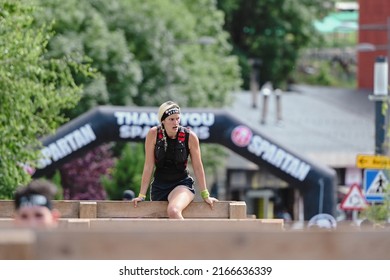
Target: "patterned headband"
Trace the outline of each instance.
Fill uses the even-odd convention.
[[[161,118],[161,121],[165,120],[168,116],[175,114],[180,114],[180,108],[176,107],[172,107],[172,108],[167,109],[164,113]]]
[[[43,206],[49,208],[47,209],[52,209],[52,206],[50,200],[47,199],[44,195],[38,194],[33,194],[29,195],[23,196],[19,198],[16,205],[16,209],[22,208],[24,207],[39,206]]]

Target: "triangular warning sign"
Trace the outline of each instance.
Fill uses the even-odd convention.
[[[361,210],[367,207],[368,205],[367,201],[362,193],[361,189],[358,184],[353,184],[350,189],[341,203],[340,208],[346,210]]]
[[[367,189],[366,192],[367,195],[382,195],[385,193],[385,189],[388,183],[389,183],[387,178],[383,172],[384,171],[380,170],[370,184]]]

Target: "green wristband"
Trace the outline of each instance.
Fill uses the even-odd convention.
[[[204,199],[208,198],[210,196],[208,190],[206,189],[202,191],[201,192],[201,197]]]

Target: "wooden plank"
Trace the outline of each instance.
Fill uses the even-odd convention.
[[[0,200],[0,217],[3,218],[10,218],[13,216],[15,207],[14,205],[14,201],[12,200]]]
[[[36,237],[33,231],[25,229],[1,229],[0,236],[0,260],[25,260],[32,259],[36,257],[34,250],[34,246],[36,241]]]
[[[135,208],[133,203],[128,201],[103,201],[97,204],[97,217],[100,218],[160,218],[167,217],[166,208],[168,202],[154,202],[146,201],[139,203],[137,207]]]
[[[134,208],[133,203],[126,201],[88,201],[66,200],[54,200],[53,207],[59,210],[62,218],[149,218],[167,218],[167,202],[163,201],[146,201],[139,203],[137,208]],[[183,212],[183,217],[188,218],[246,218],[246,206],[245,202],[220,201],[215,203],[213,210],[209,205],[204,202],[192,202]],[[11,218],[14,211],[13,201],[6,201],[0,201],[0,218]]]
[[[261,220],[262,223],[267,225],[267,226],[272,228],[273,227],[284,229],[284,219],[259,219],[257,220]]]
[[[125,201],[99,201],[97,205],[97,217],[100,218],[167,218],[168,216],[166,211],[167,207],[167,202],[163,201],[146,201],[139,203],[136,209],[131,202]],[[192,202],[183,212],[183,216],[186,218],[229,218],[229,202],[216,202],[212,210],[209,205],[203,202]]]
[[[64,227],[72,229],[79,229],[88,230],[90,227],[90,219],[81,218],[77,218],[75,219],[68,219],[66,225],[61,226]]]
[[[61,212],[61,216],[65,218],[75,218],[79,217],[79,201],[63,200],[56,200],[54,201],[53,202],[53,207],[57,209]],[[14,201],[12,200],[0,200],[0,218],[12,218],[14,213]]]
[[[229,212],[230,202],[228,201],[222,201],[214,202],[213,209],[206,203],[202,201],[200,202],[192,202],[183,212],[184,219],[185,218],[229,218]]]
[[[54,201],[53,202],[53,207],[59,210],[60,213],[62,218],[79,218],[80,201],[74,200],[56,200]]]
[[[8,227],[12,227],[16,224],[14,224],[14,219],[12,218],[0,218],[0,228]]]
[[[143,231],[137,232],[115,231],[111,230],[103,231],[66,231],[45,232],[37,232],[36,259],[100,259],[107,260],[116,259],[137,260],[142,259],[149,260],[164,259],[173,260],[180,259],[189,260],[194,259],[217,260],[287,260],[326,260],[330,259],[339,260],[388,260],[390,256],[390,236],[389,231],[316,232],[304,231],[295,232],[275,231],[257,231],[197,232],[185,231],[173,233],[169,232]]]
[[[229,218],[232,219],[242,219],[247,217],[247,213],[246,204],[247,203],[239,201],[237,202],[230,202],[229,207]]]
[[[97,218],[97,202],[95,201],[80,201],[79,218]]]
[[[100,219],[90,219],[90,227],[92,230],[103,229],[109,230],[110,229],[132,231],[161,231],[168,232],[189,231],[193,232],[206,231],[214,232],[233,231],[246,231],[283,230],[283,219],[277,219],[271,223],[269,220],[253,219],[187,219],[183,220],[159,219],[130,219],[126,218],[106,219],[98,218]]]
[[[132,231],[147,230],[159,230],[176,231],[191,228],[195,231],[201,228],[206,228],[210,231],[219,231],[224,228],[241,230],[244,228],[248,230],[284,230],[284,223],[282,219],[198,219],[172,220],[171,219],[163,218],[158,219],[152,218],[97,218],[93,219],[79,218],[60,218],[58,224],[58,228],[107,229],[121,229]],[[0,218],[0,228],[11,228],[15,227],[14,220],[11,218]]]

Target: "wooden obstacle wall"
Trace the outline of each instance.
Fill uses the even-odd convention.
[[[370,231],[341,230],[331,232],[325,231],[281,231],[243,228],[243,230],[222,228],[219,232],[215,224],[213,230],[199,226],[196,231],[192,228],[187,230],[152,230],[141,227],[137,230],[103,229],[88,230],[80,229],[61,229],[41,231],[37,231],[18,229],[0,229],[0,259],[75,260],[82,260],[86,259],[95,260],[173,260],[177,259],[184,260],[198,259],[209,260],[371,260],[388,260],[390,256],[390,230]]]
[[[13,201],[0,201],[0,259],[31,259],[35,260],[70,259],[114,260],[119,259],[139,260],[178,259],[233,260],[258,259],[283,260],[287,259],[298,260],[312,259],[327,260],[390,259],[390,232],[389,228],[377,229],[363,229],[356,227],[338,227],[335,231],[307,230],[286,230],[281,219],[248,219],[246,215],[246,206],[244,202],[217,202],[213,210],[203,202],[193,202],[184,212],[185,220],[173,220],[167,219],[165,202],[142,202],[136,209],[131,202],[119,201],[55,201],[54,205],[63,214],[58,228],[50,230],[36,230],[16,228],[12,224]]]
[[[66,200],[57,200],[53,202],[53,207],[59,210],[62,218],[167,218],[167,202],[163,201],[146,201],[142,202],[135,208],[132,202],[126,201],[88,201]],[[212,210],[209,205],[204,202],[192,202],[183,212],[184,218],[211,218],[242,219],[247,218],[247,214],[246,203],[242,201],[220,201],[214,203],[214,207]],[[0,218],[11,218],[14,212],[14,206],[13,201],[5,200],[0,200]]]

